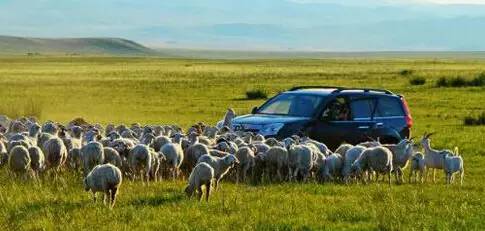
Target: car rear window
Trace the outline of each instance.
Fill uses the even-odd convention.
[[[363,120],[370,119],[375,106],[375,100],[373,99],[356,99],[351,102],[351,106],[352,116],[354,120]]]
[[[376,111],[376,117],[381,117],[400,116],[404,116],[404,112],[399,99],[398,98],[390,97],[380,97]]]

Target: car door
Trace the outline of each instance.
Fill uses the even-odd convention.
[[[324,143],[334,151],[340,144],[345,143],[355,144],[368,139],[367,136],[370,135],[375,123],[372,118],[372,114],[375,109],[375,98],[365,98],[345,97],[346,100],[350,107],[350,111],[351,117],[347,120],[335,120],[326,118],[324,114],[327,109],[325,109],[323,114],[315,121],[310,133],[312,138]],[[332,104],[332,102],[328,102],[327,107]]]
[[[350,103],[352,116],[352,120],[353,124],[352,133],[347,133],[345,137],[347,140],[351,140],[353,145],[364,141],[368,141],[370,137],[374,138],[374,130],[380,125],[375,119],[375,115],[377,103],[377,98],[370,96],[359,96],[355,97],[352,97]]]

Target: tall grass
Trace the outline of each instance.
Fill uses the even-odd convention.
[[[33,98],[29,98],[29,99],[22,100],[18,100],[13,102],[2,104],[0,104],[0,114],[5,115],[11,118],[28,117],[32,116],[37,118],[40,119],[42,118],[43,107],[43,103],[40,101]]]
[[[14,117],[26,114],[34,114],[42,118],[66,123],[79,116],[93,123],[106,123],[177,124],[185,128],[200,120],[213,125],[222,118],[228,107],[234,108],[238,114],[243,114],[255,106],[264,103],[264,99],[236,100],[249,89],[264,89],[270,93],[300,85],[332,85],[354,87],[385,88],[405,96],[414,119],[412,134],[417,137],[426,132],[436,132],[431,143],[437,149],[459,147],[464,159],[466,171],[464,185],[444,185],[443,171],[437,171],[437,183],[390,185],[380,183],[343,185],[336,183],[264,183],[260,185],[234,184],[224,180],[207,203],[186,199],[182,190],[187,182],[166,180],[145,185],[138,181],[123,180],[117,204],[112,211],[99,202],[94,204],[89,194],[83,190],[81,175],[64,171],[57,182],[46,176],[40,182],[28,181],[13,178],[6,167],[0,168],[0,228],[7,230],[87,230],[95,228],[108,230],[338,230],[484,230],[485,224],[484,176],[485,152],[482,148],[485,126],[463,126],[463,112],[485,111],[482,89],[431,88],[424,90],[409,87],[409,78],[396,78],[397,73],[402,69],[417,70],[429,82],[435,82],[439,76],[451,76],[450,70],[459,70],[461,75],[485,69],[485,61],[395,60],[221,60],[187,60],[94,57],[70,57],[0,58],[0,86],[10,86],[0,90],[0,111]]]
[[[481,73],[471,79],[467,79],[461,76],[459,76],[451,78],[443,77],[439,78],[435,85],[438,87],[476,87],[485,86],[485,73]]]

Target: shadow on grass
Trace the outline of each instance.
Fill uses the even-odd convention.
[[[174,195],[169,195],[150,197],[138,198],[131,201],[130,204],[134,206],[140,207],[151,206],[153,207],[171,203],[177,203],[181,201],[185,198],[182,194],[172,194]]]
[[[247,98],[243,97],[245,98],[233,98],[232,101],[252,101],[263,100],[261,99],[251,99]]]

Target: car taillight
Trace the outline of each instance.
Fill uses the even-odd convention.
[[[404,106],[405,114],[406,114],[405,117],[406,122],[409,128],[411,128],[413,124],[413,121],[408,104],[404,97],[401,96],[401,99]]]

